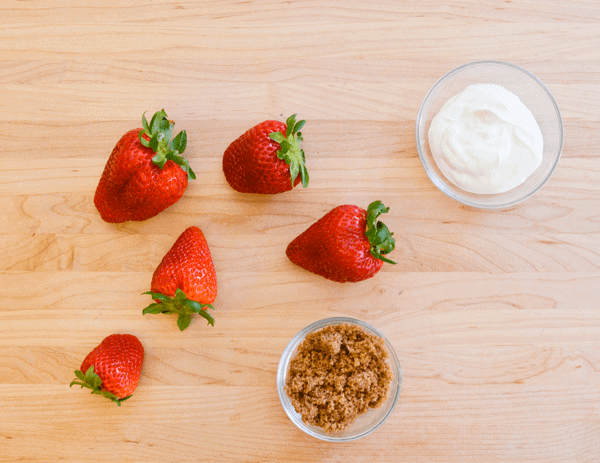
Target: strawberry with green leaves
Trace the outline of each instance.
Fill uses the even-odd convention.
[[[305,153],[300,147],[300,143],[303,139],[300,129],[306,124],[304,120],[296,122],[296,115],[291,115],[285,123],[272,120],[265,121],[251,128],[229,145],[223,156],[223,169],[226,180],[236,191],[244,193],[274,194],[292,190],[300,181],[306,189],[309,181],[309,176],[305,164]]]
[[[90,389],[92,394],[98,394],[115,402],[120,406],[123,401],[131,397],[138,384],[144,357],[144,349],[138,338],[129,334],[114,334],[107,337],[86,356],[79,370],[75,371],[76,378],[71,382],[70,387],[76,385]]]
[[[396,264],[384,256],[395,248],[395,240],[387,226],[378,220],[379,216],[389,210],[380,200],[369,204],[367,211],[355,205],[341,205],[331,210],[291,242],[286,249],[286,254],[293,263],[311,272],[337,282],[357,282],[373,277],[380,269],[384,262]]]
[[[199,228],[192,226],[185,230],[178,238],[157,267],[153,275],[151,285],[151,291],[144,293],[149,295],[157,302],[150,305],[143,310],[143,314],[149,313],[154,314],[165,313],[178,315],[177,323],[181,331],[189,326],[193,314],[198,314],[207,320],[209,324],[214,326],[214,319],[207,309],[214,309],[212,305],[217,295],[217,284],[216,275],[209,247],[203,233]]]
[[[172,139],[174,122],[168,120],[166,112],[162,110],[154,114],[149,124],[144,115],[142,119],[143,128],[129,131],[116,144],[106,164],[95,193],[94,203],[103,220],[110,223],[121,223],[127,221],[142,221],[155,216],[178,201],[182,197],[190,179],[195,179],[195,175],[188,162],[182,155],[187,145],[187,136],[184,130]]]

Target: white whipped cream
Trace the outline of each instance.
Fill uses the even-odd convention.
[[[431,152],[439,168],[448,179],[460,188],[476,194],[492,194],[505,192],[523,183],[540,165],[543,155],[543,138],[539,126],[530,110],[525,106],[517,96],[499,85],[491,84],[470,85],[461,93],[449,99],[433,119],[428,133]]]

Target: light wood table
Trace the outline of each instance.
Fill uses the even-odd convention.
[[[0,8],[0,447],[0,461],[415,462],[599,462],[600,453],[600,1],[366,1],[180,1],[4,0]],[[414,137],[415,117],[426,91],[441,75],[460,64],[479,59],[500,59],[520,65],[538,76],[555,96],[565,124],[563,156],[551,181],[531,199],[504,211],[476,211],[448,198],[433,186],[419,162]],[[276,367],[287,342],[307,324],[331,316],[355,316],[379,328],[394,345],[404,370],[401,396],[392,417],[374,433],[353,443],[330,444],[304,434],[285,416],[276,391]],[[141,114],[163,108],[189,136],[187,155],[198,176],[178,203],[151,220],[113,225],[102,222],[93,204],[94,191],[111,149],[123,132],[140,126]],[[397,238],[396,266],[386,265],[375,278],[356,284],[333,283],[294,266],[285,256],[285,246],[332,207],[349,202],[364,207],[378,198],[391,208],[384,220]],[[221,159],[227,144],[262,119],[283,119],[293,113],[308,121],[304,130],[310,186],[272,197],[233,192],[223,177]],[[153,270],[178,235],[191,224],[202,228],[211,247],[219,284],[214,329],[198,318],[182,333],[172,317],[142,315]],[[126,332],[138,336],[147,351],[141,379],[133,398],[120,406],[68,385],[85,355],[108,334]]]

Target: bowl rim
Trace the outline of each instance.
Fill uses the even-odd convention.
[[[415,140],[419,158],[424,169],[429,178],[436,187],[449,197],[465,205],[479,209],[494,210],[510,207],[515,205],[529,198],[539,191],[548,181],[552,177],[562,155],[564,143],[564,128],[561,114],[556,100],[543,82],[536,76],[526,69],[513,63],[500,60],[478,60],[465,63],[454,68],[442,75],[429,89],[423,98],[415,122]],[[467,68],[481,65],[495,65],[507,67],[520,72],[526,75],[535,81],[546,94],[553,106],[558,120],[559,130],[559,135],[558,152],[550,169],[544,179],[532,190],[527,194],[517,199],[501,203],[489,205],[485,205],[457,195],[448,189],[442,189],[438,182],[445,186],[446,182],[433,174],[423,153],[419,141],[420,135],[419,128],[419,124],[425,104],[429,99],[431,94],[443,81]],[[484,197],[488,195],[478,195]]]
[[[399,359],[391,343],[380,331],[364,321],[350,317],[338,316],[318,320],[308,325],[298,332],[287,344],[279,360],[277,372],[277,385],[278,393],[282,407],[289,418],[298,428],[309,435],[325,441],[334,442],[346,442],[356,440],[370,434],[378,428],[390,417],[398,402],[402,383],[402,374]],[[361,433],[354,435],[342,437],[316,432],[305,424],[300,416],[293,408],[285,391],[285,380],[287,376],[287,370],[293,354],[297,347],[308,334],[325,327],[338,324],[355,324],[383,339],[390,358],[390,362],[395,364],[398,371],[391,384],[390,393],[396,390],[389,408],[385,414],[375,425]]]

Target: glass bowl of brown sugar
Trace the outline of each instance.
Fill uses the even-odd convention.
[[[300,429],[311,436],[330,442],[343,442],[355,440],[367,435],[379,428],[391,415],[398,401],[401,385],[401,370],[398,358],[391,344],[380,331],[360,320],[344,317],[335,317],[318,321],[301,330],[289,343],[282,354],[278,367],[277,378],[278,393],[283,407],[290,420]]]

